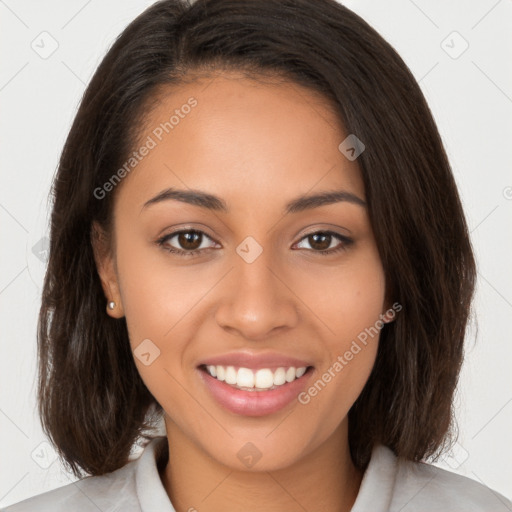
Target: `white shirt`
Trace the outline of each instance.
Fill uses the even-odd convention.
[[[373,450],[370,462],[364,474],[358,495],[350,512],[512,512],[512,502],[500,494],[473,480],[425,463],[410,462],[397,458],[389,448],[377,445]],[[176,512],[159,477],[157,462],[167,455],[167,438],[160,435],[147,444],[139,458],[130,462],[121,468],[106,475],[86,477],[75,482],[30,498],[5,508],[4,512],[104,512]]]

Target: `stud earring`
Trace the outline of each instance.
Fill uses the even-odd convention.
[[[108,309],[113,310],[115,307],[116,303],[113,301],[112,301],[108,303]]]

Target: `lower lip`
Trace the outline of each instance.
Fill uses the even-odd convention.
[[[247,416],[261,416],[274,413],[282,409],[295,399],[306,386],[313,369],[309,367],[305,374],[299,378],[291,382],[284,384],[273,390],[263,391],[246,391],[235,388],[211,376],[205,370],[199,369],[200,376],[215,400],[224,408],[234,413]]]

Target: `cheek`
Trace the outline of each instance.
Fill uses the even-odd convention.
[[[125,236],[120,232],[118,243],[118,257],[117,264],[122,302],[132,344],[136,344],[141,339],[153,337],[162,340],[172,338],[180,321],[193,309],[194,305],[211,287],[211,280],[199,266],[195,271],[171,262],[173,257],[161,249],[146,242]]]
[[[187,406],[187,402],[180,403],[183,396],[187,397],[180,385],[185,381],[186,355],[188,346],[193,339],[198,325],[201,321],[198,316],[202,311],[200,305],[218,279],[215,273],[203,266],[198,265],[193,269],[179,264],[163,251],[139,240],[135,240],[131,233],[120,230],[117,242],[117,265],[122,302],[131,346],[137,368],[141,377],[151,393],[158,402],[170,410]]]
[[[167,365],[164,360],[166,355],[170,355],[175,360],[179,360],[180,344],[187,338],[175,336],[179,320],[185,315],[187,306],[186,288],[179,278],[179,272],[174,268],[163,268],[162,262],[166,259],[158,255],[157,251],[148,244],[131,239],[121,231],[117,243],[117,267],[121,297],[131,346],[135,363],[144,382],[155,397],[159,399],[157,390],[160,383],[168,381],[169,377],[166,373]]]
[[[367,328],[374,325],[384,311],[385,291],[385,282],[384,273],[376,247],[368,242],[356,252],[351,253],[337,265],[328,266],[316,265],[304,274],[304,278],[294,283],[294,289],[300,297],[305,297],[306,304],[315,317],[320,320],[325,328],[327,343],[331,352],[341,350]]]
[[[360,251],[356,259],[345,266],[341,266],[330,273],[327,292],[316,297],[314,312],[328,328],[327,333],[323,341],[325,354],[311,387],[306,392],[301,402],[316,411],[324,413],[324,417],[329,417],[334,425],[343,418],[364,387],[373,367],[378,349],[380,330],[383,325],[379,317],[384,313],[385,282],[383,269],[376,249],[371,247],[366,251]]]

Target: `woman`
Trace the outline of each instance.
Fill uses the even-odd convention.
[[[39,325],[39,404],[43,427],[69,469],[83,480],[26,500],[5,510],[269,511],[508,510],[512,503],[480,484],[422,462],[449,447],[452,428],[452,400],[462,360],[463,341],[474,288],[475,264],[463,211],[445,151],[423,95],[406,65],[389,45],[359,17],[333,0],[210,0],[194,2],[167,0],[154,4],[126,28],[101,63],[86,92],[64,148],[54,186],[50,252]],[[149,441],[139,459],[129,459],[135,444]],[[157,435],[156,426],[163,417],[166,436]]]

